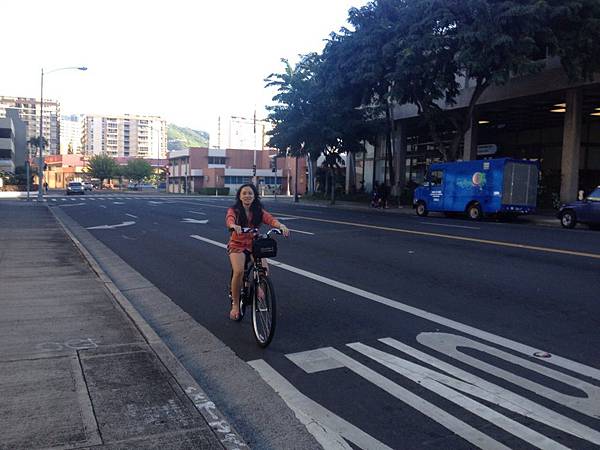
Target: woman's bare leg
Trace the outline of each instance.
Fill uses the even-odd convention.
[[[242,283],[245,259],[245,255],[242,253],[230,253],[229,256],[232,269],[231,290],[232,301],[230,316],[231,320],[237,320],[239,317],[240,311],[239,307],[240,299],[239,297]]]

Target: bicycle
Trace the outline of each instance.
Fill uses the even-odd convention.
[[[277,253],[276,241],[270,237],[271,233],[282,234],[281,230],[273,228],[265,234],[259,234],[257,228],[242,228],[242,233],[254,233],[252,253],[244,252],[246,256],[240,296],[240,313],[238,321],[242,320],[245,314],[245,307],[251,305],[253,331],[257,344],[263,348],[267,347],[273,338],[276,322],[276,300],[274,288],[262,264],[262,258],[274,258]],[[230,284],[229,293],[231,300],[231,286]]]

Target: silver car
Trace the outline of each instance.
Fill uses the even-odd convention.
[[[66,194],[69,195],[76,195],[74,194],[84,195],[84,187],[82,183],[80,182],[69,182],[66,189]]]

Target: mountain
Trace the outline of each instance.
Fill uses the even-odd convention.
[[[169,151],[174,150],[181,150],[190,147],[207,147],[209,142],[209,134],[204,131],[191,129],[191,128],[180,127],[174,124],[168,124],[167,142]]]

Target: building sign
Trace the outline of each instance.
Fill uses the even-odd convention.
[[[497,145],[495,144],[483,144],[477,146],[477,155],[492,155],[496,153],[497,151]]]

